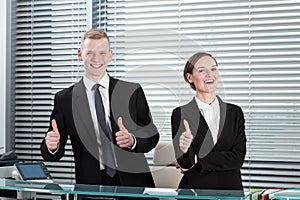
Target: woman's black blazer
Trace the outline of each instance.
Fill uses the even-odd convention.
[[[211,133],[205,120],[199,110],[195,99],[183,106],[175,108],[172,113],[171,119],[173,143],[178,164],[182,167],[191,170],[185,171],[178,187],[180,188],[207,189],[217,189],[221,190],[225,189],[236,190],[241,190],[243,189],[240,170],[243,164],[246,152],[245,122],[243,113],[241,108],[236,105],[223,102],[218,96],[220,108],[220,123],[217,142],[214,146]],[[184,119],[188,121],[192,133],[194,138],[192,143],[186,154],[183,155],[179,147],[179,138],[181,133],[185,131],[183,124]],[[196,155],[198,162],[194,166],[195,155]]]

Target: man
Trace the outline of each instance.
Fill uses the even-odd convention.
[[[82,79],[70,87],[58,92],[55,96],[54,103],[54,107],[51,116],[51,123],[48,131],[44,139],[41,144],[41,152],[44,159],[48,161],[57,161],[63,157],[68,136],[70,138],[75,160],[75,175],[77,184],[88,184],[122,186],[154,187],[154,182],[145,157],[144,153],[148,152],[154,148],[158,142],[159,136],[156,126],[153,123],[150,111],[143,90],[139,84],[127,82],[110,77],[107,73],[107,65],[112,59],[112,52],[109,39],[104,31],[92,29],[83,34],[81,45],[81,49],[78,50],[78,57],[84,64],[85,73]],[[104,126],[101,117],[104,121]]]

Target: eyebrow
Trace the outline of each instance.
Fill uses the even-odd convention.
[[[197,67],[197,69],[203,68],[207,68],[204,66],[201,66]],[[209,66],[212,67],[217,67],[219,65],[211,65],[213,66]]]

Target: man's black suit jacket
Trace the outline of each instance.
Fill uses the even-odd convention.
[[[139,84],[127,82],[116,79],[110,77],[109,91],[111,115],[111,124],[115,151],[118,168],[118,173],[121,186],[127,186],[154,187],[154,182],[147,162],[144,153],[148,152],[154,148],[157,144],[159,139],[159,135],[156,127],[153,123],[147,102],[143,91]],[[76,183],[81,184],[103,184],[99,171],[99,151],[87,97],[83,80],[82,80],[72,86],[57,93],[54,99],[54,107],[51,116],[51,120],[56,119],[60,137],[60,142],[58,150],[53,155],[49,152],[45,144],[45,138],[41,144],[41,152],[44,159],[48,161],[57,161],[63,157],[65,153],[65,147],[68,137],[70,138],[75,161],[75,167]],[[118,117],[123,117],[123,123],[130,133],[135,134],[137,145],[133,150],[120,148],[116,145],[115,134],[119,129],[117,122]],[[51,123],[48,131],[52,130]]]
[[[173,143],[178,164],[182,167],[190,170],[186,171],[179,185],[179,188],[206,189],[221,189],[243,190],[240,169],[243,164],[246,151],[246,142],[244,122],[245,122],[243,113],[240,107],[229,103],[225,103],[218,97],[220,108],[220,123],[217,142],[214,146],[211,133],[204,118],[200,112],[195,99],[183,106],[174,109],[171,118]],[[192,133],[194,138],[192,143],[186,154],[183,155],[179,147],[179,138],[181,133],[185,131],[183,124],[184,119],[188,121]],[[198,163],[194,166],[195,155],[197,155]]]

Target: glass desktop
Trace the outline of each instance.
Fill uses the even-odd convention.
[[[20,181],[9,179],[0,179],[0,189],[11,190],[22,192],[33,193],[62,194],[69,195],[71,194],[75,196],[80,195],[107,196],[114,197],[145,197],[150,199],[153,198],[165,198],[188,199],[216,199],[220,200],[224,199],[237,200],[244,200],[245,198],[243,191],[227,190],[210,190],[188,189],[180,189],[180,190],[168,188],[150,188],[136,187],[114,186],[91,185],[75,184],[49,183],[40,182],[24,181]]]

